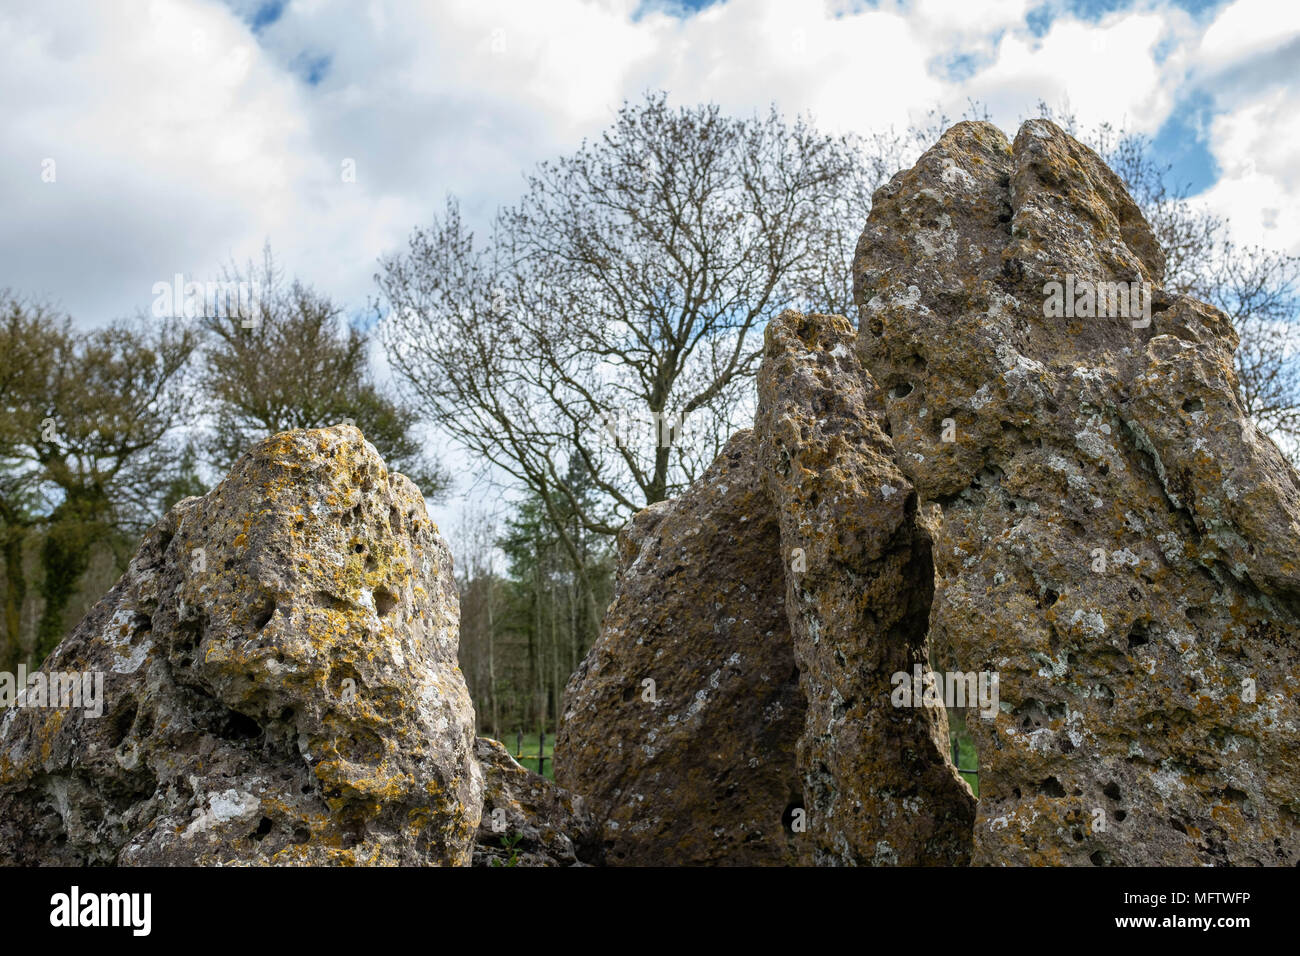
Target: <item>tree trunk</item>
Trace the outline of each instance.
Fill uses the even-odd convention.
[[[23,546],[26,539],[26,528],[18,525],[9,525],[5,530],[3,545],[3,558],[5,565],[4,631],[0,643],[0,671],[14,672],[21,654],[21,629],[22,609],[26,594],[26,582],[23,566]]]

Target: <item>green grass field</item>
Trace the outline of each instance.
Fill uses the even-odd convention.
[[[512,733],[506,735],[501,741],[524,768],[538,773],[538,751],[539,735],[534,732],[522,734],[522,751],[517,751],[517,736]],[[546,736],[545,747],[542,752],[546,759],[543,775],[549,779],[554,779],[553,749],[554,743],[554,735],[548,732]],[[521,759],[519,752],[525,755]]]
[[[954,721],[949,735],[956,741],[958,748],[958,769],[978,770],[978,759],[973,742],[963,723]],[[979,782],[977,774],[967,773],[960,774],[970,786],[975,797],[979,797]]]

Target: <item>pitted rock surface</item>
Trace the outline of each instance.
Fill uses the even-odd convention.
[[[935,593],[930,638],[946,667],[1000,674],[1001,711],[991,721],[969,716],[981,763],[973,862],[984,864],[1293,864],[1300,860],[1300,479],[1274,445],[1251,425],[1236,398],[1232,354],[1238,340],[1227,318],[1211,306],[1160,289],[1163,260],[1152,233],[1118,180],[1095,155],[1047,121],[1024,124],[1013,144],[988,123],[959,123],[916,163],[878,191],[853,267],[860,315],[859,354],[875,385],[868,403],[884,408],[898,463],[934,522]],[[1149,321],[1084,296],[1072,317],[1048,304],[1051,282],[1152,284]]]
[[[58,647],[41,669],[46,672],[103,671],[106,710],[99,719],[69,710],[11,708],[0,726],[0,862],[23,864],[468,864],[482,804],[482,774],[474,758],[473,711],[457,661],[458,602],[447,549],[425,512],[423,497],[405,477],[391,473],[355,427],[279,433],[250,450],[210,494],[181,501],[147,534],[121,580]]]
[[[786,312],[768,324],[760,376],[757,430],[761,437],[760,465],[779,520],[786,567],[786,607],[808,713],[797,751],[816,864],[961,865],[968,863],[975,799],[948,759],[948,724],[943,706],[894,707],[892,675],[928,666],[927,625],[933,590],[931,542],[917,515],[916,493],[893,459],[893,446],[866,402],[870,383],[853,350],[853,328],[845,317]]]
[[[586,798],[601,829],[606,865],[775,865],[797,863],[809,844],[790,828],[803,797],[793,751],[805,717],[784,606],[779,529],[756,464],[757,439],[744,430],[731,439],[706,474],[679,498],[658,503],[637,514],[620,538],[616,590],[599,639],[568,683],[555,755],[556,782]]]

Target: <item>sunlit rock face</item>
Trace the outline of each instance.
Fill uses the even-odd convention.
[[[1296,864],[1300,852],[1300,477],[1247,418],[1236,396],[1234,329],[1219,310],[1162,289],[1163,253],[1124,185],[1094,154],[1047,121],[1031,121],[1011,143],[991,124],[961,123],[878,192],[853,263],[859,328],[838,317],[785,312],[768,326],[754,431],[739,434],[707,475],[680,498],[642,511],[624,537],[619,589],[601,640],[571,682],[558,755],[573,788],[605,801],[607,838],[630,862],[748,861],[734,839],[782,789],[761,772],[743,789],[730,767],[795,767],[793,860],[821,864]],[[783,713],[801,715],[759,744],[751,732],[753,704],[732,689],[770,668],[742,655],[740,672],[717,667],[729,646],[752,646],[758,622],[771,661],[789,650],[796,673]],[[978,804],[948,760],[943,704],[962,706],[980,758]],[[949,694],[910,707],[890,698],[896,674],[931,665]],[[640,679],[667,674],[672,695],[662,711],[641,705]],[[952,699],[953,679],[996,692],[977,706]]]
[[[760,466],[779,520],[786,569],[785,605],[808,714],[798,742],[798,761],[808,815],[807,838],[820,865],[962,865],[969,862],[974,798],[948,760],[948,726],[944,708],[936,702],[916,707],[895,707],[893,675],[928,665],[927,628],[933,585],[930,533],[918,519],[916,493],[894,460],[892,444],[868,402],[872,384],[854,353],[852,327],[844,317],[786,312],[768,324],[760,376],[757,430],[761,437]]]
[[[0,862],[87,864],[468,864],[482,805],[482,773],[474,757],[473,711],[457,661],[458,603],[448,550],[426,514],[423,497],[405,477],[392,473],[355,427],[276,434],[249,451],[210,494],[178,503],[146,536],[122,579],[55,650],[43,672],[103,672],[105,709],[98,719],[78,710],[10,709],[0,727]]]
[[[861,322],[857,350],[873,384],[867,401],[884,410],[899,466],[934,520],[935,591],[929,635],[944,666],[999,675],[1000,707],[995,717],[969,719],[982,765],[973,861],[983,864],[1294,864],[1300,858],[1300,481],[1273,444],[1250,424],[1236,398],[1232,354],[1238,340],[1227,318],[1211,306],[1160,289],[1164,261],[1151,231],[1119,181],[1094,154],[1047,121],[1032,121],[1010,142],[991,124],[959,123],[916,163],[878,191],[853,267]],[[1119,283],[1138,293],[1118,308]]]

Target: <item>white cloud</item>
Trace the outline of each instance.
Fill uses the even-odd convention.
[[[524,170],[599,133],[623,99],[665,87],[676,104],[712,100],[744,113],[774,101],[786,112],[810,111],[828,129],[864,131],[919,119],[934,105],[956,116],[976,97],[1008,132],[1041,101],[1071,107],[1085,126],[1106,119],[1154,134],[1193,90],[1213,98],[1209,145],[1224,174],[1203,201],[1234,219],[1243,235],[1300,251],[1300,99],[1294,66],[1300,37],[1300,6],[1240,0],[1201,20],[1154,0],[1089,21],[1058,11],[1042,37],[1024,24],[1031,0],[918,0],[867,7],[844,0],[729,0],[684,17],[628,0],[449,0],[420,4],[392,0],[297,0],[257,33],[250,26],[257,0],[167,0],[111,5],[47,0],[37,6],[0,10],[0,100],[7,104],[0,146],[0,285],[59,301],[82,321],[96,323],[149,306],[152,284],[178,271],[207,278],[229,257],[252,258],[269,238],[286,267],[358,309],[372,293],[376,260],[440,210],[447,191],[460,195],[468,220],[483,225],[497,206],[519,196]],[[41,182],[42,160],[57,161],[57,182]],[[356,183],[343,182],[340,164],[355,160]]]
[[[1280,4],[1272,0],[1237,0],[1219,13],[1203,35],[1198,52],[1198,62],[1202,68],[1209,70],[1220,69],[1277,49],[1300,34],[1300,5],[1289,3]]]
[[[1207,143],[1221,171],[1220,179],[1201,198],[1208,208],[1231,220],[1235,235],[1243,242],[1258,243],[1300,254],[1300,85],[1296,65],[1300,60],[1300,7],[1241,0],[1222,10],[1206,31],[1196,52],[1194,82],[1212,95],[1216,109]]]
[[[1085,129],[1107,121],[1139,131],[1153,134],[1171,113],[1181,69],[1177,56],[1157,64],[1155,54],[1158,44],[1170,33],[1184,28],[1181,15],[1170,13],[1117,13],[1094,25],[1071,18],[1056,19],[1041,39],[1023,32],[1006,34],[999,45],[995,62],[972,78],[968,86],[970,94],[989,104],[990,110],[1004,124],[1021,115],[1039,99],[1054,107],[1067,105]]]
[[[391,0],[296,0],[258,34],[248,26],[256,4],[232,8],[210,0],[171,0],[107,7],[54,0],[33,10],[0,13],[0,94],[11,107],[0,148],[7,226],[0,238],[0,282],[58,300],[85,321],[98,322],[147,304],[151,282],[177,272],[209,276],[227,257],[252,257],[269,238],[287,266],[359,308],[371,293],[375,258],[437,212],[447,191],[461,195],[470,219],[483,224],[497,205],[517,197],[525,169],[600,132],[622,99],[662,86],[680,103],[711,99],[736,112],[776,103],[787,112],[810,111],[830,130],[902,127],[936,105],[957,116],[975,96],[1008,131],[1041,100],[1071,106],[1085,124],[1111,118],[1151,132],[1169,115],[1186,72],[1191,19],[1169,6],[1114,13],[1093,24],[1061,14],[1040,39],[1024,26],[1028,2],[886,3],[875,9],[819,0],[731,0],[684,18],[651,8],[638,17],[636,0],[560,0],[545,4],[468,0],[419,5]],[[1201,51],[1223,71],[1269,42],[1250,0],[1238,0],[1206,29]],[[1294,155],[1274,139],[1249,135],[1235,119],[1234,135],[1262,141],[1284,166]],[[1246,178],[1231,201],[1244,203],[1271,182]],[[57,161],[58,182],[40,182],[41,159]],[[944,67],[963,57],[966,77],[952,78]],[[342,182],[343,161],[355,161],[356,183]],[[1285,116],[1285,103],[1267,108],[1258,121]],[[1173,53],[1158,64],[1153,51],[1172,40]],[[1261,174],[1277,178],[1271,157]]]

